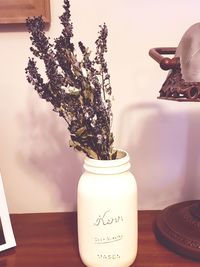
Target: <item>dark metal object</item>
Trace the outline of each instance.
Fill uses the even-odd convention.
[[[171,54],[175,54],[176,52],[176,47],[165,47],[167,48],[161,47],[157,47],[159,48],[154,48],[150,49],[149,54],[153,59],[159,63],[161,68],[164,70],[175,69],[179,64],[179,58],[177,57],[172,58],[164,57],[163,58],[162,54],[168,55]]]
[[[176,50],[176,48],[152,48],[154,49],[150,49],[149,53],[151,57],[159,63],[161,68],[164,70],[170,70],[170,72],[162,86],[159,92],[160,94],[159,99],[182,101],[199,102],[200,100],[200,82],[186,82],[182,77],[181,70],[180,61],[179,57],[175,57],[171,58],[163,57],[162,54],[175,54]]]
[[[155,224],[155,234],[160,241],[170,249],[181,255],[200,261],[200,200],[195,201],[190,201],[172,205],[163,210],[157,218]],[[180,61],[179,57],[168,58],[161,55],[164,54],[176,54],[176,48],[154,48],[149,51],[150,56],[159,63],[161,68],[164,70],[169,70],[168,76],[162,86],[160,93],[159,99],[182,101],[200,101],[200,82],[186,82],[182,77]]]
[[[200,201],[187,201],[170,206],[163,210],[156,220],[155,225],[155,232],[158,239],[165,245],[170,249],[181,255],[200,261],[200,216],[199,218],[200,213],[200,204],[199,206]]]

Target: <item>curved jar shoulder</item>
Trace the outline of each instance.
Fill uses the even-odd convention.
[[[137,186],[133,175],[130,171],[129,155],[120,149],[118,158],[114,160],[97,160],[86,158],[84,164],[85,171],[82,175],[79,181],[77,199],[78,223],[78,233],[79,253],[84,264],[89,267],[127,267],[131,265],[135,259],[137,252],[138,229],[137,228]]]

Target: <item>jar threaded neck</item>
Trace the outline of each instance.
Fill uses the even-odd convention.
[[[131,165],[130,165],[128,153],[122,150],[118,150],[118,155],[117,159],[111,160],[99,160],[88,158],[85,159],[84,164],[84,169],[88,172],[98,174],[115,174],[124,172],[129,170]]]

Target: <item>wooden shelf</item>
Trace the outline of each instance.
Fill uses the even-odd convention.
[[[17,244],[17,247],[0,253],[0,266],[13,267],[41,267],[64,267],[68,266],[73,267],[84,267],[84,266],[80,259],[78,249],[77,234],[76,213],[41,213],[37,214],[22,214],[10,215]],[[136,260],[132,267],[178,267],[176,266],[187,267],[200,266],[200,263],[180,256],[170,251],[158,242],[153,232],[153,224],[159,211],[139,211],[139,237],[138,252]]]
[[[45,22],[50,23],[50,0],[1,0],[0,3],[0,24],[6,24],[25,23],[27,17],[39,16],[42,15]]]

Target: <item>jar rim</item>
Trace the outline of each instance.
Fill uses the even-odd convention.
[[[93,159],[88,157],[85,158],[85,165],[100,167],[104,167],[117,166],[122,165],[128,162],[129,162],[129,157],[128,153],[124,150],[120,149],[117,149],[117,157],[116,159],[106,160]]]

